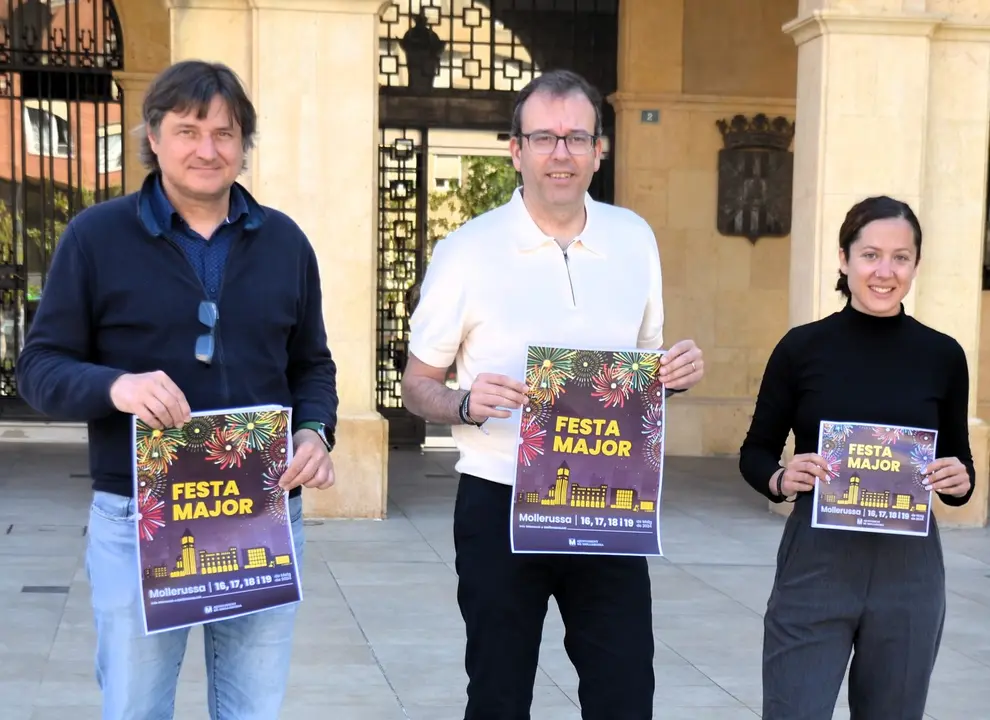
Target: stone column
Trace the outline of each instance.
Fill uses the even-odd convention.
[[[257,98],[255,90],[253,69],[256,65],[257,59],[253,42],[253,13],[249,0],[165,0],[169,10],[169,21],[171,40],[171,60],[173,64],[182,60],[193,59],[224,63],[234,71],[245,85],[257,105]],[[254,159],[249,157],[247,170],[238,180],[248,189],[254,191]]]
[[[982,279],[985,227],[987,152],[990,123],[990,88],[985,80],[990,76],[990,26],[987,22],[988,10],[986,2],[967,2],[985,15],[982,24],[946,18],[934,31],[929,61],[927,140],[925,151],[925,179],[921,218],[925,239],[917,287],[915,314],[919,320],[955,338],[965,350],[970,371],[970,440],[977,471],[977,487],[970,502],[961,509],[937,504],[933,506],[941,521],[965,525],[986,525],[990,503],[990,426],[978,416],[977,395],[980,366]]]
[[[619,5],[618,71],[618,91],[607,100],[616,108],[617,142],[612,155],[625,161],[615,163],[615,204],[629,207],[636,204],[641,194],[657,195],[653,182],[657,178],[653,172],[647,178],[642,170],[652,170],[638,161],[644,146],[656,147],[661,127],[661,122],[645,124],[639,122],[642,109],[656,109],[657,96],[677,96],[682,90],[683,0],[624,0]]]
[[[252,191],[261,202],[287,213],[300,225],[315,247],[320,266],[329,343],[337,363],[340,406],[335,463],[338,484],[328,492],[304,491],[306,515],[320,517],[384,517],[387,491],[387,423],[375,409],[375,339],[378,86],[377,82],[378,16],[381,0],[173,0],[173,39],[173,61],[193,57],[219,60],[233,65],[248,86],[259,114],[258,144],[249,161]],[[229,32],[217,32],[216,23],[226,22]]]
[[[169,18],[167,9],[162,3],[143,0],[118,0],[114,3],[120,22],[123,36],[124,62],[123,70],[113,75],[123,94],[122,127],[124,146],[124,192],[132,192],[138,189],[147,171],[141,164],[138,155],[139,144],[135,133],[141,124],[141,109],[146,91],[152,79],[168,65],[170,52]]]
[[[656,234],[663,270],[666,343],[693,338],[705,353],[707,373],[704,382],[669,404],[667,451],[674,455],[703,456],[736,454],[747,428],[759,380],[772,347],[787,328],[787,237],[763,237],[754,245],[744,238],[719,235],[716,219],[719,187],[718,154],[724,143],[716,123],[742,113],[749,117],[761,113],[793,119],[794,63],[779,62],[780,53],[760,51],[776,43],[796,55],[779,29],[784,16],[770,24],[764,19],[776,12],[766,0],[623,0],[619,5],[618,91],[608,99],[616,111],[618,145],[615,149],[616,203],[642,215]],[[733,48],[731,63],[710,61],[712,47]]]
[[[987,132],[990,121],[987,92],[976,77],[990,73],[990,45],[983,30],[942,15],[870,7],[858,8],[854,15],[834,0],[805,0],[802,16],[783,26],[799,47],[790,287],[790,325],[797,325],[821,318],[840,308],[844,302],[834,288],[838,270],[838,231],[847,210],[865,196],[885,193],[909,203],[918,214],[926,235],[919,278],[905,302],[906,310],[922,321],[954,336],[965,348],[970,362],[971,414],[975,416],[975,391],[977,379]],[[971,441],[978,472],[976,496],[965,508],[951,509],[935,501],[934,512],[950,523],[983,525],[987,516],[988,435],[986,426],[974,417],[971,426]]]
[[[113,75],[123,94],[122,123],[122,130],[124,142],[124,193],[137,192],[146,175],[147,171],[139,159],[139,143],[137,131],[142,124],[142,104],[149,85],[157,73],[149,72],[120,72]]]

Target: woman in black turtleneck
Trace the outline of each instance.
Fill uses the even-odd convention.
[[[741,448],[740,471],[753,488],[773,501],[796,502],[782,533],[775,580],[766,611],[763,657],[763,720],[830,720],[850,654],[854,650],[849,681],[849,706],[854,720],[921,720],[943,625],[945,606],[944,565],[934,514],[926,537],[812,528],[811,517],[815,478],[826,480],[825,462],[817,452],[821,420],[937,429],[936,461],[927,468],[928,483],[944,504],[958,506],[970,500],[975,477],[968,436],[969,378],[966,357],[958,342],[904,314],[902,302],[916,276],[923,236],[918,220],[908,205],[886,197],[865,199],[850,210],[840,230],[840,277],[836,289],[848,298],[844,310],[789,331],[772,352],[766,368],[750,429]],[[795,455],[783,468],[780,460],[790,430],[795,434]]]

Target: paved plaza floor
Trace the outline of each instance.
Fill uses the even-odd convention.
[[[463,625],[456,606],[451,520],[456,481],[450,452],[393,452],[391,459],[389,515],[388,520],[309,522],[304,567],[304,589],[288,696],[282,717],[297,720],[455,720],[464,716]],[[665,557],[650,561],[654,588],[658,720],[751,720],[760,716],[762,616],[773,577],[775,555],[783,521],[739,478],[734,459],[668,459],[662,523]],[[100,695],[93,674],[94,637],[83,560],[89,493],[84,446],[0,444],[0,718],[7,720],[98,720]],[[943,530],[949,594],[945,636],[930,695],[928,717],[940,720],[990,719],[990,530]],[[563,629],[555,605],[551,601],[535,690],[533,720],[578,720],[577,679],[562,646]],[[176,719],[206,719],[202,634],[193,631],[181,676]],[[834,717],[848,718],[843,688]]]

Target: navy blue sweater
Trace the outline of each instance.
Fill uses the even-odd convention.
[[[214,298],[207,290],[208,281],[197,271],[172,228],[163,226],[155,175],[150,175],[141,191],[86,208],[70,222],[56,250],[39,305],[16,368],[19,394],[35,409],[56,420],[88,422],[93,489],[132,496],[131,416],[115,410],[110,399],[109,388],[120,374],[163,370],[183,391],[193,411],[263,404],[278,404],[293,407],[293,424],[314,420],[335,428],[337,408],[336,367],[326,342],[319,271],[314,251],[300,228],[283,213],[258,205],[243,188],[235,185],[233,228],[227,228],[229,247]],[[195,339],[208,330],[198,319],[198,306],[203,299],[216,299],[220,311],[213,363],[208,366],[195,359]]]

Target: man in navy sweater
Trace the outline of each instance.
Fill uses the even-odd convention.
[[[143,636],[132,477],[130,424],[132,414],[156,428],[183,426],[192,411],[275,404],[293,407],[293,459],[279,482],[289,493],[289,511],[298,566],[303,563],[302,487],[327,488],[335,482],[331,457],[337,413],[336,368],[327,345],[319,271],[314,251],[299,227],[284,214],[258,204],[237,181],[256,130],[256,112],[235,75],[225,66],[192,61],[171,66],[152,83],[143,105],[142,158],[151,171],[139,192],[92,206],[71,220],[56,250],[37,313],[17,365],[18,392],[36,409],[52,418],[87,422],[94,496],[90,512],[86,561],[97,631],[96,674],[103,692],[103,720],[155,720],[172,717],[177,677],[185,651],[188,629]],[[209,710],[213,720],[276,720],[287,681],[296,605],[204,625]]]

